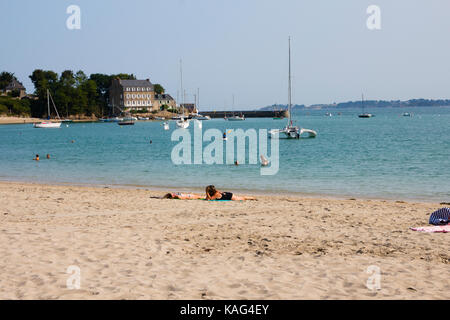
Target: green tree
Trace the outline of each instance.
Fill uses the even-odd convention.
[[[11,82],[14,79],[16,79],[14,75],[14,73],[11,73],[9,72],[4,71],[0,73],[0,90],[4,90]]]
[[[129,74],[123,73],[110,75],[98,73],[90,75],[89,79],[95,81],[97,88],[97,94],[99,113],[102,114],[104,110],[107,110],[109,99],[109,89],[111,85],[113,79],[118,78],[124,80],[134,80],[137,78],[133,74]]]
[[[75,75],[75,86],[78,87],[82,86],[84,82],[88,80],[87,76],[86,75],[83,71],[79,70]]]
[[[51,93],[55,92],[59,84],[58,81],[58,74],[52,71],[45,71],[40,69],[36,69],[29,77],[34,85],[35,89],[35,93],[38,97],[37,102],[33,103],[31,111],[33,115],[38,116],[42,116],[47,113],[47,88]]]
[[[75,84],[75,77],[73,71],[69,70],[64,70],[66,71],[63,71],[59,79],[59,84],[65,87],[73,87]]]
[[[9,110],[8,110],[7,106],[6,106],[2,104],[0,104],[0,115],[4,115],[8,114]]]
[[[136,80],[136,78],[134,74],[133,74],[119,73],[121,74],[111,75],[111,78],[119,78],[123,80]]]
[[[92,80],[87,80],[81,85],[80,90],[84,93],[87,100],[87,103],[86,108],[84,113],[89,116],[93,114],[97,114],[101,113],[101,107],[99,104],[97,86],[96,82]]]
[[[163,85],[157,84],[155,84],[153,85],[155,93],[158,94],[163,94],[165,93],[165,89],[161,86]]]
[[[20,95],[20,90],[16,89],[15,89],[11,91],[11,96],[14,97],[19,97]]]

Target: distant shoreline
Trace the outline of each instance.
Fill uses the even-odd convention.
[[[425,108],[431,107],[438,108],[450,108],[450,100],[439,100],[437,101],[430,100],[429,103],[431,104],[422,104],[408,103],[409,100],[404,102],[394,103],[386,101],[381,101],[376,100],[372,101],[364,101],[364,107],[368,108],[383,109],[390,109]],[[305,105],[300,105],[296,104],[292,106],[292,111],[303,110],[309,110],[332,109],[338,110],[357,109],[361,109],[361,101],[351,101],[349,102],[340,103],[334,104],[316,104],[307,106]],[[287,105],[277,104],[272,105],[264,107],[257,109],[261,111],[274,110],[285,110],[289,107]],[[446,102],[442,104],[442,101]],[[439,104],[438,101],[441,101]]]

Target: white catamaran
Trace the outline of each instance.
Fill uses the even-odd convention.
[[[301,138],[303,134],[306,134],[306,137],[313,138],[317,136],[316,131],[309,129],[301,128],[293,125],[292,117],[291,86],[291,59],[290,40],[289,36],[289,63],[288,86],[288,112],[289,116],[287,125],[282,129],[274,129],[269,132],[271,138],[276,138],[281,134],[285,135],[286,138],[291,139],[297,139]]]
[[[37,123],[34,124],[34,128],[60,128],[61,124],[62,123],[56,107],[52,97],[48,89],[47,88],[47,92],[48,112],[48,120],[50,120],[50,98],[51,100],[56,113],[57,117],[59,121],[55,121],[55,122],[48,121]]]

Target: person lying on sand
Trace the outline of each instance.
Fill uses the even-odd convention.
[[[216,189],[214,185],[210,185],[206,187],[206,200],[233,200],[237,201],[250,200],[255,200],[257,199],[253,197],[243,196],[237,196],[232,194],[234,193],[226,192],[221,192]]]
[[[174,193],[168,193],[162,197],[164,198],[162,199],[174,199],[189,200],[193,200],[204,199],[206,198],[202,195],[188,193],[184,193],[176,192]]]

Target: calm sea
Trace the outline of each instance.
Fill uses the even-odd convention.
[[[249,190],[273,193],[283,192],[344,197],[361,197],[399,199],[414,199],[432,201],[450,201],[450,108],[366,109],[377,116],[370,119],[360,119],[356,116],[361,110],[343,110],[339,117],[334,110],[327,110],[333,113],[332,117],[325,116],[326,110],[299,112],[294,115],[300,126],[316,130],[319,136],[315,139],[293,140],[280,140],[280,167],[278,173],[272,176],[261,176],[259,165],[174,165],[171,160],[171,150],[176,143],[169,138],[176,125],[172,121],[170,131],[164,131],[160,122],[139,122],[134,126],[121,127],[114,123],[84,123],[64,125],[59,129],[36,129],[29,125],[0,125],[0,180],[64,183],[111,185],[133,185],[149,187],[164,187],[171,190],[191,188],[198,189],[212,183],[221,189],[233,191]],[[203,129],[216,128],[222,131],[239,128],[271,129],[284,127],[285,120],[262,119],[248,119],[242,122],[231,122],[218,119],[203,122]],[[412,112],[414,117],[402,117],[403,112]],[[31,160],[38,153],[42,160],[37,162]],[[44,159],[47,153],[51,155],[51,160]],[[193,131],[193,123],[188,130]]]

